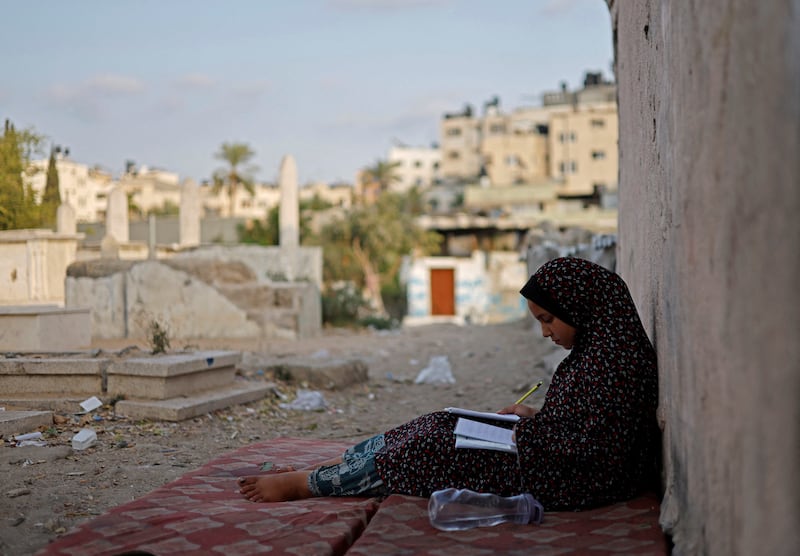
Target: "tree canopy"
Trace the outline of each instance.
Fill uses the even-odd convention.
[[[236,192],[241,185],[252,195],[254,191],[254,179],[252,175],[258,168],[253,165],[246,166],[256,153],[245,143],[229,143],[225,142],[221,146],[219,151],[214,155],[217,159],[227,162],[229,167],[215,171],[212,180],[214,194],[224,189],[227,191],[229,202],[226,215],[230,217],[233,213]]]
[[[9,120],[5,120],[3,135],[0,139],[0,230],[28,228],[38,226],[40,222],[39,208],[37,204],[33,190],[23,181],[23,172],[29,168],[32,155],[41,152],[41,148],[44,138],[30,129],[18,131]]]
[[[374,164],[364,169],[364,177],[365,181],[378,184],[381,193],[388,191],[393,183],[400,181],[400,176],[395,172],[400,165],[398,161],[392,162],[381,160],[377,160]]]
[[[325,281],[329,283],[341,280],[352,281],[363,287],[374,310],[381,315],[386,314],[381,292],[383,288],[397,285],[401,265],[405,256],[413,254],[424,255],[438,253],[442,237],[434,232],[428,232],[417,225],[415,218],[421,205],[416,189],[407,194],[387,193],[380,196],[374,204],[355,208],[339,219],[334,220],[325,226],[317,239],[324,248],[324,262],[323,269]]]

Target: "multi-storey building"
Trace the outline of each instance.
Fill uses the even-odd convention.
[[[299,193],[299,199],[302,201],[309,201],[316,198],[329,203],[334,207],[350,208],[353,202],[354,189],[351,185],[344,183],[338,183],[328,184],[320,182],[316,182],[300,188]]]
[[[482,120],[482,138],[480,152],[483,162],[485,182],[497,186],[526,184],[542,180],[549,175],[548,135],[548,122],[547,113],[542,109],[518,109],[509,115],[501,114],[497,108],[493,107]]]
[[[599,73],[587,73],[582,90],[570,91],[564,86],[558,91],[544,93],[541,107],[521,108],[509,114],[501,113],[497,97],[484,105],[484,113],[479,117],[474,115],[470,106],[459,114],[446,114],[441,121],[440,134],[442,157],[441,174],[444,179],[495,187],[535,183],[550,179],[557,183],[556,192],[562,198],[598,198],[600,194],[617,191],[618,131],[615,84],[604,81]]]
[[[440,142],[441,156],[440,175],[445,180],[463,180],[477,177],[480,173],[483,166],[483,162],[480,149],[481,143],[481,121],[473,115],[473,110],[471,106],[467,106],[463,112],[454,114],[445,114],[440,126]]]
[[[144,166],[134,171],[132,167],[119,179],[119,185],[128,196],[129,210],[135,214],[144,215],[155,210],[160,210],[170,206],[176,209],[180,204],[181,187],[178,174],[158,169],[150,169]]]
[[[581,196],[597,196],[603,193],[616,191],[618,178],[618,118],[616,102],[616,89],[613,84],[604,82],[599,74],[587,74],[583,89],[571,93],[564,88],[560,91],[545,94],[543,100],[544,107],[550,110],[549,140],[550,162],[549,174],[560,182],[559,194],[566,197]]]
[[[438,147],[412,147],[401,145],[395,145],[390,148],[388,155],[388,162],[396,165],[394,173],[398,180],[390,187],[396,191],[405,192],[414,187],[427,188],[437,183],[440,179],[441,151]]]
[[[62,202],[67,203],[75,210],[76,220],[82,222],[96,221],[99,215],[104,215],[107,204],[107,196],[114,183],[110,174],[99,169],[90,168],[86,165],[75,162],[63,154],[56,154],[56,167],[59,177],[59,192]],[[28,182],[37,196],[37,200],[41,201],[46,182],[46,176],[49,159],[32,161],[31,166],[33,171],[26,173]]]

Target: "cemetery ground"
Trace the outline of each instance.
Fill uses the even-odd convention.
[[[191,342],[191,347],[241,351],[244,355],[237,372],[239,380],[262,381],[275,385],[265,398],[176,422],[137,420],[116,417],[112,404],[85,414],[79,406],[74,413],[56,411],[51,425],[38,427],[48,445],[16,447],[10,438],[3,438],[0,450],[0,555],[31,555],[73,527],[116,506],[135,499],[225,453],[251,443],[279,437],[297,437],[357,441],[426,413],[452,405],[491,412],[511,403],[540,378],[548,385],[553,366],[545,362],[555,354],[562,355],[529,319],[512,323],[489,325],[464,325],[438,324],[390,331],[327,329],[318,337],[300,340],[222,341]],[[280,405],[290,404],[307,384],[287,380],[259,367],[264,358],[359,359],[368,365],[368,379],[343,387],[313,389],[321,393],[327,407],[317,411],[288,409]],[[454,384],[414,383],[436,356],[447,356]],[[71,438],[84,426],[97,431],[97,443],[84,451],[72,450]],[[145,352],[148,344],[128,341],[96,342],[93,348],[115,353],[134,345]],[[544,387],[528,401],[539,407],[544,397]],[[235,485],[231,483],[231,496],[238,496]]]

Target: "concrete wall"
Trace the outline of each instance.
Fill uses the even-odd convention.
[[[800,5],[796,0],[691,2],[609,0],[616,44],[616,71],[619,88],[620,144],[619,271],[629,284],[659,356],[661,416],[665,427],[665,497],[662,507],[662,524],[673,536],[676,554],[800,554],[800,299]]]
[[[143,338],[150,321],[155,320],[166,325],[173,339],[214,338],[312,337],[321,331],[322,319],[319,284],[321,280],[321,250],[317,248],[299,248],[291,250],[253,246],[210,246],[177,254],[167,259],[140,262],[108,260],[81,261],[70,266],[66,282],[66,306],[71,307],[90,307],[92,317],[92,336],[96,338]],[[286,276],[295,272],[294,281],[286,282]]]

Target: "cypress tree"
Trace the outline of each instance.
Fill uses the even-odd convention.
[[[56,223],[56,218],[57,210],[61,202],[59,186],[59,178],[56,163],[55,149],[51,148],[46,177],[46,183],[44,191],[40,210],[41,210],[42,225],[47,228],[54,228]]]

